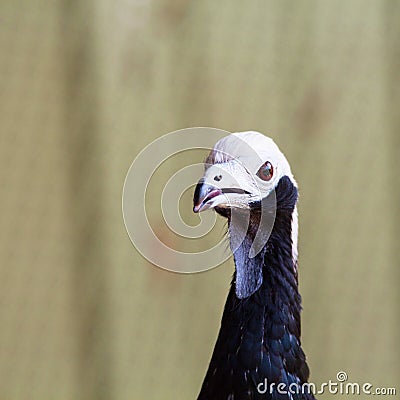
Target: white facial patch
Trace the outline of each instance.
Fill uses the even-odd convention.
[[[214,165],[221,163],[229,163],[231,160],[235,160],[245,168],[251,176],[251,184],[261,192],[264,197],[276,186],[282,176],[288,176],[297,187],[288,162],[283,154],[271,138],[265,136],[258,132],[250,131],[244,132],[234,133],[219,140],[214,147],[211,158]],[[273,177],[270,181],[266,182],[260,179],[257,175],[259,169],[267,160],[272,164],[274,171]],[[245,184],[244,179],[240,184]]]
[[[297,205],[296,205],[293,211],[292,217],[291,230],[292,250],[292,255],[293,265],[295,269],[297,268],[298,250],[298,214]]]

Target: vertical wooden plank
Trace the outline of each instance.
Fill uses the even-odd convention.
[[[108,269],[112,267],[112,262],[104,247],[106,225],[102,216],[104,212],[104,195],[105,187],[104,174],[105,166],[103,160],[106,149],[103,144],[100,125],[102,120],[99,114],[100,102],[100,90],[98,60],[99,54],[96,33],[97,16],[94,2],[64,1],[61,11],[61,30],[66,61],[64,78],[66,130],[65,144],[69,150],[68,162],[69,180],[69,209],[73,225],[74,260],[72,265],[74,276],[74,289],[73,305],[77,320],[77,329],[76,333],[78,341],[76,376],[80,399],[111,399],[110,384],[111,377],[108,312],[109,306]]]
[[[71,219],[71,207],[69,187],[69,161],[70,149],[66,149],[64,137],[69,134],[64,125],[64,57],[59,29],[59,16],[60,2],[6,2],[1,2],[0,47],[0,186],[1,190],[0,203],[1,212],[0,249],[0,397],[4,399],[66,399],[77,398],[78,393],[75,374],[78,364],[76,359],[78,342],[75,313],[72,303],[74,297],[73,270],[75,245]]]

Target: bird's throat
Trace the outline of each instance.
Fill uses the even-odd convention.
[[[254,239],[256,227],[254,221],[249,221],[247,232],[245,232],[238,217],[234,223],[230,222],[229,226],[230,242],[236,269],[234,282],[236,295],[240,300],[248,297],[255,293],[261,286],[263,281],[263,259],[264,252],[263,250],[254,257],[249,257]]]

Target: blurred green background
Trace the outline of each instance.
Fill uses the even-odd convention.
[[[0,224],[0,399],[196,399],[213,347],[233,268],[231,261],[207,273],[186,276],[169,273],[147,263],[129,242],[121,216],[121,192],[125,175],[132,160],[145,145],[167,132],[190,126],[211,126],[231,131],[258,130],[272,136],[288,157],[300,186],[300,282],[303,299],[303,342],[315,384],[334,379],[339,369],[347,372],[352,382],[370,382],[375,386],[398,387],[400,367],[399,246],[400,54],[400,2],[394,0],[282,1],[95,0],[0,1]],[[328,394],[318,398],[336,398]]]

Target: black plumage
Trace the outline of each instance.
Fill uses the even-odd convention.
[[[296,187],[288,176],[282,176],[275,189],[276,199],[276,213],[274,225],[268,241],[256,257],[254,262],[262,269],[262,284],[254,293],[244,298],[238,298],[236,290],[236,271],[235,271],[223,314],[219,333],[214,350],[198,399],[203,400],[298,399],[311,400],[315,397],[306,390],[302,392],[300,385],[308,381],[309,371],[300,340],[301,327],[300,322],[301,298],[298,290],[297,263],[292,256],[292,241],[291,234],[293,213],[295,209],[298,194]],[[245,239],[241,245],[248,255],[255,233],[260,225],[261,211],[261,201],[267,201],[267,198],[250,204],[250,221]],[[276,386],[283,382],[288,390],[290,384],[298,385],[300,393],[279,393]],[[217,212],[228,219],[228,224],[231,224],[231,209],[223,207],[215,207]],[[267,382],[265,393],[257,389],[262,382]]]

